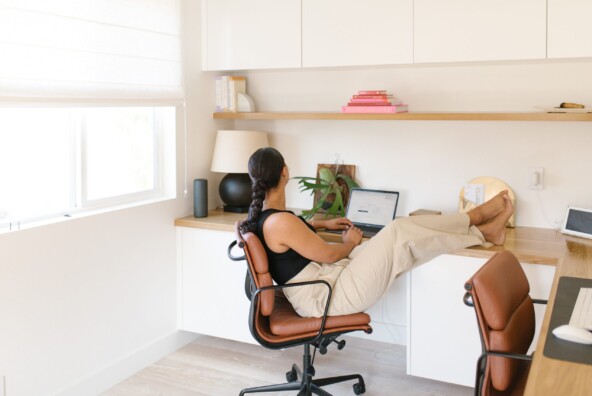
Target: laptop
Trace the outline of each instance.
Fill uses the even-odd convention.
[[[381,229],[395,218],[399,196],[399,192],[380,190],[375,190],[359,188],[355,188],[351,190],[346,212],[346,217],[351,220],[354,225],[362,230],[365,237],[369,238],[377,234]],[[328,231],[340,233],[343,231],[333,231]]]

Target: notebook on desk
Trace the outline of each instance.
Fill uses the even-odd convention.
[[[346,217],[351,220],[354,225],[362,230],[365,237],[371,237],[375,235],[387,224],[395,218],[399,196],[399,192],[390,191],[355,188],[351,190],[346,212]],[[329,232],[341,233],[342,231],[330,231]]]

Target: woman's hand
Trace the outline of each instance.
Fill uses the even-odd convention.
[[[360,244],[362,240],[363,236],[363,234],[362,230],[356,227],[353,226],[343,232],[342,237],[343,243],[346,244],[350,243],[356,246]]]
[[[324,220],[322,226],[327,229],[332,230],[346,230],[352,227],[353,227],[353,223],[347,218],[343,217],[338,217],[340,218],[335,218],[327,220]]]

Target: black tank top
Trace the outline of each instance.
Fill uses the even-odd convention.
[[[257,224],[256,233],[263,245],[267,254],[270,273],[273,279],[278,285],[282,285],[294,277],[312,261],[302,256],[292,249],[282,253],[277,253],[269,249],[265,241],[263,234],[263,224],[268,217],[274,213],[285,212],[295,215],[293,212],[274,209],[267,209],[262,212]],[[298,216],[312,231],[316,232],[316,230],[300,216]]]

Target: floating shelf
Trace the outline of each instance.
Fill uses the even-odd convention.
[[[446,121],[592,121],[592,113],[547,113],[541,112],[519,113],[403,113],[391,114],[393,113],[350,113],[328,112],[259,112],[243,113],[217,112],[212,114],[214,119],[254,120],[411,120]]]

